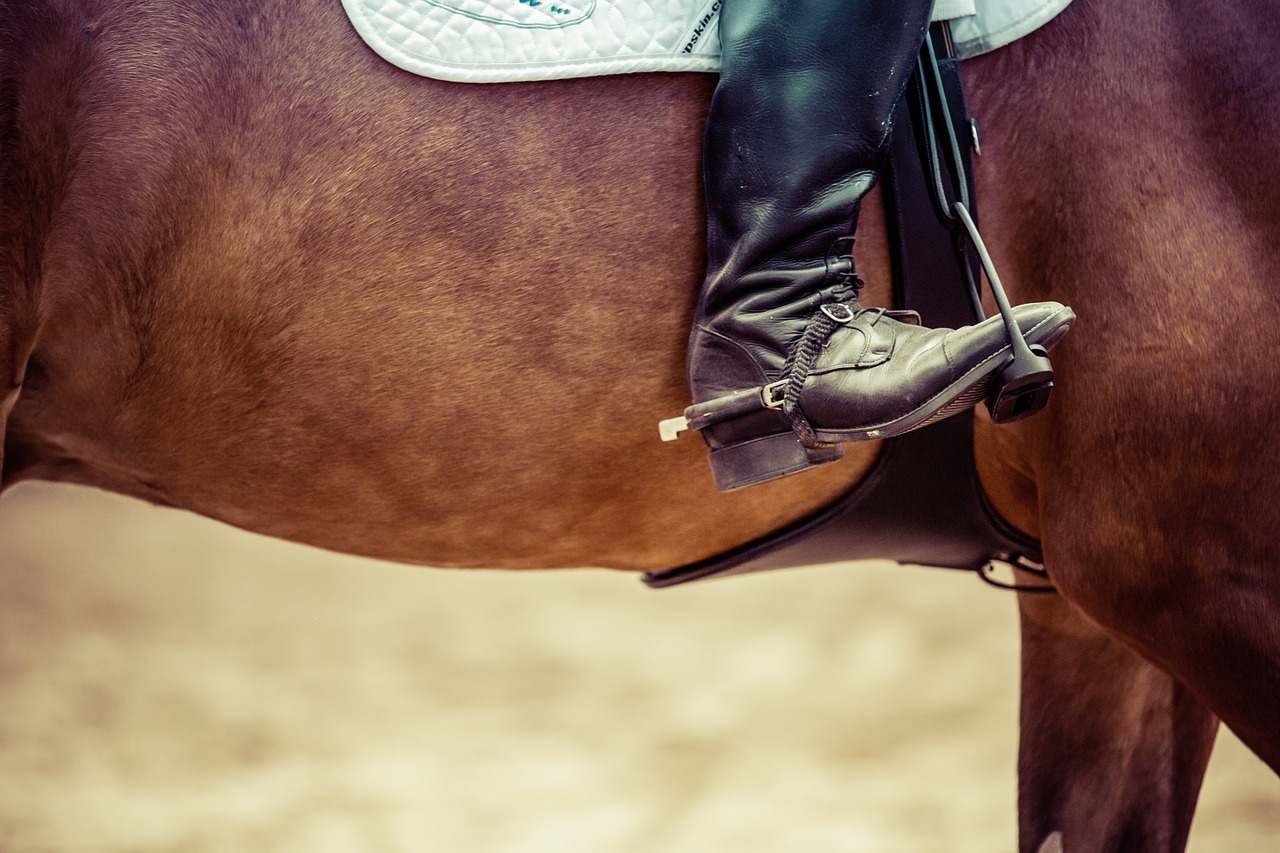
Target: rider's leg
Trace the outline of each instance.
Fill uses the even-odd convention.
[[[927,30],[933,0],[726,0],[721,11],[722,69],[708,119],[703,157],[708,211],[708,267],[690,345],[689,377],[695,403],[686,414],[708,443],[718,488],[729,489],[761,482],[841,457],[839,442],[893,436],[974,405],[1010,349],[999,317],[954,332],[924,329],[859,305],[851,252],[859,202],[873,185],[884,160],[892,116]],[[1016,317],[1029,343],[1050,346],[1064,333],[1074,315],[1054,302],[1016,308]]]

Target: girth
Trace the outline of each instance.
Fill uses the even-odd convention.
[[[709,559],[644,576],[645,584],[660,589],[696,580],[783,568],[862,559],[888,559],[906,563],[980,571],[993,560],[1009,560],[1039,554],[1039,543],[1002,520],[988,503],[975,468],[972,410],[933,425],[886,441],[870,471],[857,485],[827,508],[768,536]],[[918,311],[927,326],[956,328],[982,320],[976,287],[978,264],[950,213],[948,194],[967,196],[969,213],[977,217],[970,156],[979,143],[967,112],[959,72],[945,24],[934,24],[915,74],[896,113],[889,161],[883,180],[897,306]]]

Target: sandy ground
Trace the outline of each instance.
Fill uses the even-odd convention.
[[[353,559],[253,536],[192,516],[80,489],[23,485],[0,502],[0,848],[4,851],[269,851],[476,851],[647,853],[790,851],[989,851],[1013,849],[1017,631],[1013,600],[962,574],[870,564],[772,574],[663,592],[646,591],[633,576],[596,571],[516,575],[420,570]],[[1210,770],[1190,849],[1199,851],[1280,849],[1280,782],[1225,731]]]

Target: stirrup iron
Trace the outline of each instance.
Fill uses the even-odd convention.
[[[966,230],[977,252],[1002,318],[1010,341],[1013,357],[1000,368],[992,378],[992,384],[986,402],[992,421],[998,424],[1008,423],[1025,418],[1041,410],[1048,402],[1053,386],[1053,369],[1045,350],[1039,346],[1029,346],[1012,314],[1012,309],[997,272],[977,228],[964,204],[958,200],[951,208]]]

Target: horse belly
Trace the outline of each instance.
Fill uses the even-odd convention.
[[[848,461],[797,479],[724,496],[714,491],[700,440],[690,435],[674,445],[659,442],[655,424],[685,407],[684,350],[703,263],[698,148],[710,77],[638,76],[515,86],[465,86],[411,78],[365,56],[354,35],[329,47],[360,73],[278,67],[271,83],[234,105],[234,115],[154,116],[187,136],[168,153],[194,172],[184,184],[154,189],[182,233],[147,284],[146,316],[118,322],[147,338],[89,366],[74,322],[52,322],[39,355],[50,380],[15,411],[9,476],[75,480],[190,509],[252,530],[343,551],[426,564],[522,567],[597,565],[657,570],[719,553],[809,514],[855,483],[874,457],[874,447],[855,448]],[[109,379],[58,398],[59,379],[84,370]],[[54,446],[40,441],[50,433],[81,436]],[[120,216],[97,200],[103,228]],[[214,109],[197,99],[189,111]]]

